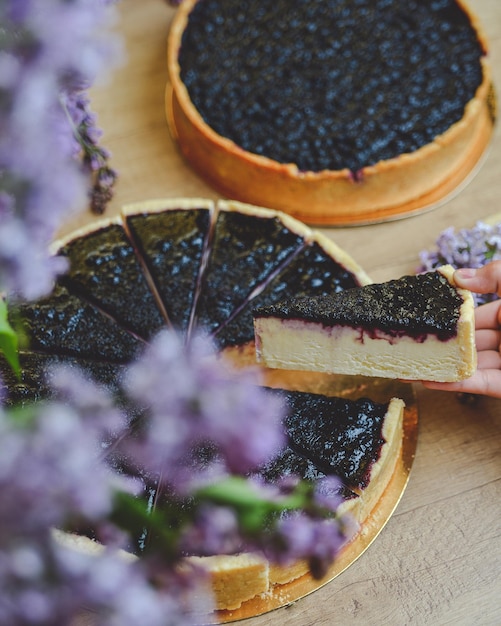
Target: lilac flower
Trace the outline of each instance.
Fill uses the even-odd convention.
[[[104,212],[106,206],[113,196],[113,187],[118,175],[108,164],[109,152],[98,144],[101,132],[96,126],[96,118],[89,108],[89,100],[85,92],[78,91],[72,93],[68,93],[61,96],[63,105],[73,126],[73,134],[75,142],[74,152],[77,157],[82,155],[82,163],[85,171],[91,181],[91,188],[89,193],[92,211],[99,214]]]
[[[7,291],[29,299],[34,299],[47,293],[56,274],[65,269],[48,256],[48,247],[63,219],[85,206],[88,182],[81,165],[75,157],[75,146],[80,145],[74,124],[83,123],[82,119],[71,120],[75,110],[63,106],[94,81],[105,59],[110,60],[115,39],[104,32],[110,10],[102,0],[46,0],[42,3],[32,0],[8,0],[0,4],[0,25],[3,33],[0,52],[0,291]],[[104,200],[107,195],[111,174],[104,176],[98,173],[98,190]],[[86,135],[93,137],[90,125],[94,121],[87,117],[84,124]]]
[[[117,489],[123,490],[129,487],[101,461],[101,442],[103,434],[120,432],[124,421],[105,391],[71,372],[58,368],[51,373],[59,400],[9,412],[0,409],[0,623],[14,626],[68,624],[81,612],[83,605],[98,613],[98,624],[109,626],[137,624],[141,619],[151,625],[191,625],[193,610],[201,611],[199,593],[196,600],[189,592],[198,579],[192,575],[189,580],[169,567],[159,568],[157,563],[124,557],[114,549],[82,550],[68,538],[62,544],[60,538],[70,536],[58,533],[54,542],[53,527],[64,528],[76,519],[83,519],[95,525],[98,536],[100,524],[108,525]],[[169,581],[169,591],[159,589],[156,580],[161,574],[162,581]],[[211,610],[206,597],[202,594],[203,610]]]
[[[281,483],[268,484],[256,479],[246,481],[242,478],[229,477],[218,484],[207,485],[194,492],[195,502],[211,502],[223,507],[231,507],[237,521],[238,534],[234,529],[231,518],[227,518],[221,526],[209,523],[208,534],[210,542],[233,551],[250,551],[262,553],[273,562],[286,565],[299,559],[309,561],[311,572],[316,577],[321,578],[348,540],[355,535],[357,527],[350,517],[337,515],[337,510],[341,501],[340,492],[341,482],[333,476],[314,484],[289,477]],[[193,540],[193,534],[184,539]],[[240,534],[240,544],[236,541]]]
[[[48,255],[49,234],[41,234],[42,229],[17,215],[14,208],[15,200],[13,196],[0,189],[0,291],[4,291],[13,295],[18,294],[30,300],[47,293],[52,289],[54,276],[63,272],[68,268],[65,259]]]
[[[116,405],[116,401],[104,387],[96,385],[85,376],[80,370],[60,365],[51,367],[47,373],[51,388],[56,398],[65,403],[75,408],[81,420],[85,422],[86,431],[92,433],[100,443],[110,439],[118,437],[126,431],[128,425],[126,416]]]
[[[274,485],[228,472],[248,472],[268,459],[284,441],[281,413],[274,397],[258,387],[255,371],[231,376],[223,362],[217,359],[208,340],[197,336],[189,347],[183,344],[175,333],[163,331],[143,354],[131,367],[123,390],[147,410],[136,437],[123,438],[128,423],[108,392],[67,367],[52,368],[48,373],[55,400],[18,411],[0,412],[0,622],[14,625],[68,623],[82,605],[89,607],[99,615],[99,623],[111,626],[137,623],[139,614],[149,624],[191,624],[193,612],[210,611],[210,603],[199,587],[208,588],[199,571],[176,567],[183,554],[233,553],[242,549],[262,553],[281,564],[297,558],[309,559],[314,575],[322,575],[348,536],[346,522],[335,515],[339,501],[339,483],[331,478],[314,485],[289,478]],[[136,442],[124,450],[132,456],[132,466],[165,475],[170,497],[168,507],[152,507],[137,497],[137,490],[105,464],[102,444],[115,439]],[[76,519],[78,528],[89,527],[104,544],[90,554],[52,540],[53,528],[72,528]],[[130,544],[139,524],[139,529],[153,529],[156,542],[139,557],[122,558],[115,548]],[[202,446],[209,450],[206,467],[193,471],[193,460]]]
[[[339,481],[331,477],[314,486],[290,479],[273,485],[245,476],[270,459],[284,443],[283,404],[258,386],[257,371],[243,371],[236,375],[229,372],[223,361],[217,358],[208,339],[197,335],[188,348],[175,333],[164,331],[157,336],[141,358],[130,366],[123,389],[140,405],[149,407],[139,434],[126,451],[147,471],[159,477],[159,488],[175,496],[192,511],[188,517],[183,513],[183,526],[177,535],[179,543],[173,554],[191,553],[200,554],[231,553],[242,550],[261,551],[279,561],[310,556],[317,573],[329,564],[347,537],[347,526],[334,517],[341,500]],[[282,511],[305,512],[302,516],[293,515],[280,519]],[[164,526],[161,503],[156,524]],[[317,537],[322,537],[320,559],[315,542]],[[297,530],[299,544],[293,540]],[[324,525],[325,518],[332,518]]]
[[[417,271],[428,271],[445,264],[451,264],[455,269],[464,267],[479,268],[489,262],[501,259],[501,223],[489,224],[478,222],[473,228],[456,230],[452,227],[447,228],[437,237],[435,249],[421,251],[419,255],[421,264]],[[499,297],[493,293],[485,295],[473,294],[476,304],[491,301]]]
[[[332,563],[347,539],[342,526],[334,521],[325,518],[313,519],[306,516],[300,512],[296,512],[286,517],[280,522],[277,533],[283,546],[283,550],[277,553],[275,549],[275,545],[281,545],[277,540],[272,551],[274,558],[285,565],[297,560],[308,560],[312,575],[316,578],[322,578],[326,573],[328,568]]]
[[[4,412],[0,412],[0,436],[2,451],[0,458],[0,545],[18,535],[31,535],[52,526],[60,526],[70,517],[84,517],[91,520],[98,520],[110,513],[112,496],[117,479],[104,465],[96,462],[100,450],[97,439],[75,411],[57,403],[47,405],[43,404],[32,409],[25,409],[19,418],[27,423],[22,427],[16,425],[14,418]]]
[[[9,550],[2,550],[0,562],[0,623],[12,626],[49,626],[71,624],[83,611],[83,606],[95,614],[95,623],[101,626],[134,626],[140,622],[152,626],[186,626],[194,623],[193,613],[195,609],[208,615],[211,606],[208,599],[201,593],[196,601],[189,594],[190,587],[180,575],[167,577],[171,586],[168,593],[152,583],[147,565],[137,559],[133,560],[116,551],[93,549],[71,544],[71,536],[57,535],[47,535],[44,542],[36,541],[12,544]]]
[[[219,506],[207,503],[196,509],[190,524],[183,532],[180,541],[180,552],[199,555],[232,554],[242,550],[242,538],[236,514],[229,506]]]
[[[192,452],[207,443],[214,447],[218,458],[229,472],[245,473],[265,462],[282,444],[284,436],[281,420],[281,404],[257,386],[259,379],[257,371],[251,370],[230,374],[224,364],[217,358],[209,341],[200,337],[194,339],[187,350],[176,334],[166,331],[159,334],[140,360],[130,367],[124,389],[139,404],[148,407],[148,418],[143,439],[136,451],[150,470],[163,472],[170,484],[183,490],[186,480],[193,481]]]
[[[192,592],[197,578],[189,578],[182,573],[170,571],[166,572],[150,566],[146,561],[127,559],[115,552],[104,551],[97,555],[82,554],[70,549],[58,549],[57,556],[58,569],[65,578],[69,601],[74,601],[77,597],[82,606],[90,608],[97,616],[97,623],[103,626],[136,626],[139,622],[151,626],[187,626],[195,623],[195,615],[208,615],[213,606],[209,595],[198,589],[196,599]],[[156,581],[151,578],[152,574],[157,576]]]
[[[358,529],[351,517],[338,515],[337,511],[343,500],[340,494],[342,483],[337,477],[326,477],[314,484],[306,487],[297,481],[295,491],[290,491],[294,484],[282,485],[286,495],[283,499],[283,504],[287,506],[287,493],[294,495],[298,490],[302,497],[300,506],[291,508],[290,512],[281,515],[269,537],[264,534],[260,539],[265,553],[271,560],[286,565],[297,560],[308,560],[312,575],[317,578],[322,578],[343,547],[356,533]]]

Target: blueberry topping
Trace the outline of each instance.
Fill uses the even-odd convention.
[[[249,152],[266,156],[281,163],[295,163],[301,171],[312,171],[350,169],[354,181],[363,180],[363,167],[413,151],[429,143],[462,117],[466,103],[473,98],[482,78],[480,59],[485,53],[467,15],[454,0],[316,0],[264,0],[237,3],[233,0],[202,0],[195,5],[183,36],[179,56],[181,76],[193,103],[207,124],[220,135],[228,138]]]

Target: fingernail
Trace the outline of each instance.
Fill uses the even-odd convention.
[[[472,268],[461,268],[455,271],[455,273],[458,278],[463,279],[470,279],[475,277],[476,273],[476,269]]]

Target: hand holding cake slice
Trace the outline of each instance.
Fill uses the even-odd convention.
[[[414,380],[429,380],[445,382],[462,380],[472,375],[477,363],[474,333],[474,305],[471,293],[454,285],[452,265],[444,265],[436,271],[346,290],[333,295],[316,298],[299,298],[256,309],[254,315],[257,359],[267,367],[280,369],[303,370]]]

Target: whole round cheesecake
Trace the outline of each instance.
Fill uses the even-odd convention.
[[[167,91],[168,116],[182,153],[197,172],[222,193],[234,199],[282,210],[310,223],[338,225],[383,220],[412,213],[442,201],[474,170],[491,136],[495,111],[485,38],[475,18],[462,0],[412,0],[404,5],[397,0],[327,0],[306,2],[301,0],[264,0],[243,4],[228,0],[184,0],[172,23],[168,47],[169,84]]]
[[[68,258],[69,271],[58,279],[52,293],[36,302],[18,303],[13,318],[23,325],[28,343],[19,355],[23,374],[18,380],[0,356],[0,374],[6,384],[5,399],[12,405],[51,397],[46,377],[51,365],[62,363],[77,368],[112,391],[130,418],[131,432],[143,417],[141,411],[126,404],[122,389],[125,368],[161,328],[171,327],[188,341],[198,327],[206,330],[218,347],[216,358],[225,359],[230,369],[256,364],[252,308],[274,304],[287,295],[324,296],[370,283],[369,277],[351,257],[327,237],[283,213],[234,202],[182,198],[146,202],[124,208],[119,216],[102,220],[55,243],[54,253]],[[362,527],[381,501],[402,459],[404,401],[393,394],[379,394],[373,399],[367,386],[355,398],[321,378],[296,377],[293,372],[263,372],[267,393],[279,395],[286,409],[285,432],[288,443],[264,466],[255,470],[261,479],[272,483],[292,474],[313,481],[330,474],[341,477],[343,484],[341,512],[349,511]],[[308,573],[308,564],[301,560],[288,566],[274,565],[260,555],[246,552],[236,554],[186,555],[209,573],[218,610],[232,610]],[[127,472],[127,464],[117,447],[109,446],[108,464],[117,471]],[[156,494],[160,503],[170,496],[162,491],[158,476],[142,477],[149,493]],[[89,537],[64,535],[63,540],[81,549],[100,549]]]

